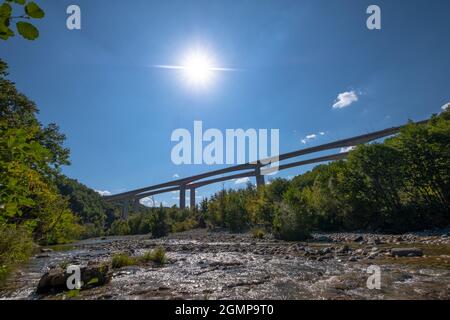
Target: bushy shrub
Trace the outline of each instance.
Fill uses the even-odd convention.
[[[87,224],[83,224],[82,227],[80,238],[82,239],[95,238],[93,237],[103,236],[104,234],[103,228],[101,229],[99,229],[96,225],[89,223]]]
[[[265,235],[265,233],[264,229],[260,228],[254,228],[252,231],[252,237],[256,239],[263,239]]]
[[[109,231],[109,234],[112,235],[129,235],[131,230],[127,220],[117,220],[113,222]]]
[[[225,197],[224,224],[226,228],[233,232],[240,232],[248,228],[249,224],[249,215],[246,206],[246,198],[244,193],[233,191],[229,191]]]
[[[280,239],[290,241],[302,241],[311,238],[311,224],[308,218],[304,216],[305,212],[297,211],[285,202],[282,202],[278,208],[277,213],[274,220],[274,226],[275,236]]]
[[[166,236],[169,232],[170,231],[170,227],[166,211],[161,205],[156,214],[154,223],[152,226],[151,232],[153,237],[157,238]]]
[[[19,264],[27,261],[33,250],[34,246],[31,235],[31,232],[23,227],[19,227],[12,225],[0,225],[0,284],[4,281],[13,269]]]
[[[139,213],[130,215],[129,220],[128,218],[128,223],[130,227],[130,233],[133,234],[147,234],[151,232],[153,222],[151,210],[149,208],[148,212]]]
[[[167,261],[165,250],[163,247],[156,247],[155,249],[150,252],[146,252],[140,259],[145,262],[147,262],[151,261],[161,265],[165,264]]]
[[[183,221],[178,222],[174,222],[172,225],[172,232],[181,232],[189,230],[196,228],[198,224],[196,220],[192,218],[190,218]]]
[[[121,268],[125,266],[127,266],[136,265],[138,261],[136,258],[132,257],[127,254],[123,253],[118,253],[113,256],[111,263],[112,268],[115,269]]]

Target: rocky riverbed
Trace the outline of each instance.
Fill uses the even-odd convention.
[[[110,237],[85,240],[69,245],[43,248],[32,259],[28,265],[21,268],[0,291],[0,298],[5,299],[450,299],[450,237],[447,232],[407,234],[403,235],[358,234],[352,233],[315,234],[313,240],[306,242],[285,242],[266,236],[262,239],[254,239],[250,233],[234,234],[197,229],[158,239],[142,236]],[[164,247],[168,261],[162,266],[151,264],[142,264],[109,270],[110,280],[102,285],[79,291],[75,294],[67,292],[37,294],[38,283],[45,273],[72,264],[83,266],[103,264],[108,265],[115,253],[123,252],[133,256],[139,256],[158,246]],[[367,279],[371,274],[366,271],[370,265],[380,266],[381,275],[381,289],[367,289]]]

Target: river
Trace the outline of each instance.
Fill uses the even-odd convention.
[[[89,239],[68,245],[43,248],[42,252],[34,256],[29,263],[18,270],[0,291],[0,299],[69,299],[65,292],[55,294],[41,295],[35,293],[40,278],[46,271],[64,264],[84,265],[94,262],[108,262],[114,253],[125,252],[131,255],[140,255],[160,245],[166,249],[168,261],[164,266],[142,265],[124,267],[112,271],[112,280],[105,285],[81,291],[72,299],[450,299],[450,239],[447,235],[423,236],[363,235],[364,241],[354,241],[362,235],[346,234],[316,235],[316,239],[310,242],[286,242],[267,237],[263,239],[253,239],[250,233],[234,234],[197,229],[154,240],[148,236],[130,236]],[[396,247],[415,247],[423,250],[424,256],[396,258],[389,255],[390,249]],[[367,288],[368,268],[372,265],[380,266],[380,289]]]

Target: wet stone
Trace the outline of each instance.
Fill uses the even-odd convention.
[[[168,261],[176,261],[161,268],[150,264],[128,269],[124,266],[122,274],[117,274],[107,285],[80,291],[76,299],[281,299],[381,299],[386,296],[366,289],[367,265],[378,264],[383,270],[383,287],[389,288],[389,298],[400,299],[450,299],[450,293],[447,285],[450,281],[450,274],[445,264],[449,261],[449,254],[445,246],[450,243],[450,239],[441,238],[441,233],[431,236],[404,236],[403,247],[407,249],[419,247],[427,250],[428,258],[391,258],[391,248],[365,244],[378,237],[382,243],[397,242],[397,235],[362,235],[367,241],[351,244],[352,250],[346,244],[362,234],[342,233],[327,234],[334,245],[325,244],[312,240],[305,242],[274,241],[269,236],[261,242],[256,240],[257,246],[252,246],[251,233],[236,234],[233,241],[227,232],[208,232],[204,230],[192,230],[162,238],[150,240],[139,236],[109,238],[100,244],[98,239],[89,239],[75,244],[73,249],[52,252],[48,259],[32,259],[29,265],[10,281],[18,288],[0,293],[0,298],[13,299],[61,299],[65,294],[54,294],[35,295],[36,285],[51,264],[56,270],[64,263],[75,261],[84,265],[93,261],[110,262],[113,254],[123,252],[133,249],[138,256],[161,244],[165,247]],[[427,243],[440,245],[435,251],[426,249]],[[414,276],[402,281],[401,274]],[[422,264],[433,262],[433,269]],[[270,273],[270,279],[263,278]],[[158,289],[166,286],[167,290]]]
[[[53,269],[43,275],[39,281],[37,288],[37,294],[43,294],[51,292],[58,292],[68,290],[67,285],[67,280],[71,275],[61,268],[56,268],[58,269]],[[109,268],[105,265],[100,265],[96,266],[88,266],[80,268],[82,287],[82,289],[86,289],[90,287],[98,286],[106,284],[110,279]]]
[[[403,257],[419,257],[423,255],[423,251],[421,249],[415,248],[395,248],[391,249],[391,254],[392,256]]]

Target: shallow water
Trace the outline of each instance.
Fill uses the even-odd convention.
[[[208,233],[203,230],[195,230],[160,239],[151,239],[147,236],[110,237],[106,239],[89,239],[64,247],[56,247],[54,251],[37,255],[10,280],[0,294],[2,299],[66,299],[65,293],[53,295],[39,296],[35,292],[40,277],[48,270],[64,263],[84,265],[91,261],[108,261],[115,252],[126,252],[133,255],[140,255],[158,245],[164,246],[167,251],[168,263],[162,267],[148,266],[132,266],[114,270],[111,282],[101,287],[81,291],[76,299],[450,299],[450,270],[444,266],[426,267],[418,265],[403,264],[385,259],[365,260],[350,263],[347,257],[336,256],[320,261],[310,259],[300,254],[296,244],[271,239],[259,241],[254,240],[248,234],[232,235],[225,233]],[[366,282],[368,277],[367,268],[370,264],[381,265],[381,289],[367,289]],[[334,244],[322,243],[318,244],[297,244],[321,248]]]

